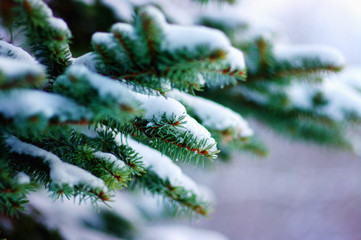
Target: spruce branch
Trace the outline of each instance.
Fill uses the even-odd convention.
[[[137,178],[136,184],[138,184],[145,188],[154,195],[155,194],[161,195],[169,201],[177,211],[181,211],[192,214],[193,213],[199,214],[204,216],[208,216],[209,212],[209,203],[205,201],[200,199],[199,196],[194,193],[187,190],[180,186],[176,186],[172,185],[168,179],[164,180],[161,178],[150,169],[146,169],[147,173]]]
[[[77,166],[63,162],[59,157],[52,153],[44,150],[32,144],[24,142],[13,136],[9,136],[5,138],[5,144],[8,144],[12,167],[17,170],[21,169],[35,180],[47,186],[50,191],[59,196],[65,195],[66,197],[80,195],[82,198],[89,197],[94,201],[98,199],[104,201],[109,200],[108,190],[105,186],[103,181],[81,168]],[[24,157],[28,159],[28,161],[24,161]],[[40,169],[39,166],[43,166]]]
[[[65,68],[71,64],[71,53],[68,45],[71,37],[71,33],[67,26],[67,24],[61,19],[53,17],[52,11],[48,7],[42,0],[16,0],[17,6],[16,8],[17,12],[17,26],[22,30],[23,30],[27,38],[27,42],[31,48],[34,55],[38,61],[47,67],[47,72],[52,79],[64,72]]]
[[[168,118],[165,114],[159,119],[153,119],[153,122],[138,118],[130,124],[124,126],[121,131],[138,139],[145,140],[152,146],[174,159],[181,159],[186,162],[194,161],[195,164],[204,158],[212,159],[216,158],[216,154],[219,152],[215,146],[215,142],[213,138],[201,138],[191,131],[187,129],[187,122],[194,124],[193,120],[189,116],[178,118],[172,117]]]
[[[245,79],[245,69],[242,53],[231,46],[229,40],[219,31],[202,27],[188,27],[168,24],[160,11],[153,7],[145,7],[138,12],[132,25],[121,23],[115,24],[112,28],[112,33],[97,33],[93,35],[92,44],[96,55],[97,71],[102,74],[148,88],[154,89],[162,94],[172,88],[189,91],[201,89],[205,84],[218,85],[224,85]],[[187,40],[179,41],[181,36],[197,34],[194,41]],[[92,65],[89,61],[95,61],[88,58],[84,64]]]

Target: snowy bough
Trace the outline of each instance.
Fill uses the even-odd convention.
[[[253,136],[253,131],[241,116],[229,109],[211,101],[193,96],[195,90],[200,90],[205,86],[220,87],[245,80],[245,66],[242,52],[232,46],[228,38],[221,31],[201,26],[182,26],[167,23],[164,16],[157,8],[150,6],[139,9],[132,23],[115,23],[107,33],[95,32],[91,41],[92,51],[78,58],[73,58],[69,46],[71,35],[66,23],[61,19],[54,17],[48,6],[42,0],[16,0],[14,8],[16,12],[16,27],[24,37],[27,51],[4,41],[0,41],[0,113],[1,155],[0,170],[1,184],[0,207],[3,212],[14,215],[26,202],[26,195],[37,185],[42,185],[58,197],[77,197],[95,202],[113,200],[114,191],[130,186],[139,186],[154,194],[162,196],[179,210],[208,216],[210,203],[206,201],[201,190],[173,161],[196,163],[216,159],[218,152],[217,143],[226,134],[224,141],[245,141]]]

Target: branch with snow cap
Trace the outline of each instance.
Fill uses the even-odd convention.
[[[291,74],[291,75],[300,73],[301,74],[319,72],[325,71],[334,72],[340,71],[344,67],[345,63],[345,59],[341,52],[334,48],[322,45],[295,45],[275,44],[273,51],[274,57],[277,64],[273,66],[276,76],[288,75]]]
[[[61,19],[53,17],[53,13],[42,0],[14,0],[17,4],[18,16],[18,21],[20,28],[26,32],[27,42],[30,46],[35,57],[38,61],[46,66],[48,74],[52,77],[56,77],[64,71],[66,67],[71,64],[71,54],[68,43],[71,37],[71,33],[66,23]]]
[[[88,142],[93,148],[98,150],[99,152],[103,152],[112,155],[122,162],[127,166],[131,173],[131,175],[142,175],[145,171],[144,167],[138,155],[133,149],[126,145],[116,141],[113,133],[110,129],[105,126],[100,127],[96,130],[89,129],[82,126],[76,126],[75,129],[88,138]],[[115,158],[111,157],[113,160]]]
[[[276,79],[289,76],[302,77],[306,77],[325,72],[336,72],[341,70],[345,64],[343,55],[336,49],[322,45],[301,45],[281,44],[277,43],[276,32],[279,28],[278,23],[263,17],[247,16],[247,14],[238,14],[219,17],[220,16],[203,16],[199,21],[204,25],[217,28],[223,31],[232,39],[232,43],[245,53],[248,73],[248,78],[250,82],[261,80],[269,81],[270,78]]]
[[[150,191],[161,195],[185,210],[190,210],[203,215],[207,214],[207,209],[209,204],[202,200],[203,195],[193,181],[183,174],[180,168],[176,165],[170,159],[159,152],[128,137],[117,134],[109,128],[104,126],[95,131],[87,129],[75,128],[91,139],[92,145],[95,149],[100,149],[105,152],[94,152],[102,158],[108,158],[112,162],[123,161],[133,172],[132,176],[142,184]],[[129,151],[122,151],[120,150],[125,148]],[[139,168],[137,172],[134,167]]]
[[[202,215],[207,215],[208,213],[209,204],[202,199],[202,194],[194,182],[190,178],[183,174],[180,168],[172,162],[173,161],[159,152],[128,137],[124,139],[117,133],[116,140],[120,143],[126,143],[142,156],[141,160],[146,168],[147,173],[138,177],[139,181],[151,192],[163,195],[168,198],[174,203],[176,203],[181,207],[186,208],[183,210],[189,210]]]
[[[31,62],[14,59],[0,56],[0,89],[3,90],[14,88],[23,87],[34,87],[39,85],[45,81],[45,73],[44,69],[42,65]]]
[[[0,164],[0,203],[1,201],[0,208],[0,213],[5,214],[12,216],[16,216],[19,210],[24,211],[23,205],[27,203],[26,195],[30,192],[34,190],[34,186],[31,182],[30,178],[26,173],[17,171],[15,174],[10,170],[9,166],[6,161],[7,156],[3,153],[1,157]]]
[[[62,156],[62,160],[68,163],[73,164],[82,168],[104,181],[105,185],[111,189],[121,189],[127,186],[130,179],[131,171],[125,164],[124,159],[124,155],[131,158],[131,154],[123,151],[122,155],[118,154],[117,155],[113,154],[113,151],[109,152],[102,146],[105,143],[100,140],[100,134],[87,127],[83,126],[81,127],[75,127],[72,129],[64,129],[63,127],[55,128],[50,132],[42,135],[41,140],[33,140],[32,143],[46,150],[52,151],[55,155]],[[122,147],[114,146],[120,153]],[[90,135],[92,137],[88,137],[86,134]]]
[[[100,119],[109,116],[120,121],[129,120],[140,115],[142,109],[137,99],[136,93],[131,91],[125,84],[89,71],[85,66],[72,66],[62,75],[58,78],[53,86],[54,91],[73,99],[81,104],[90,108],[93,112],[96,119]]]
[[[138,94],[138,99],[141,103],[142,108],[145,110],[144,114],[141,118],[137,118],[130,124],[124,127],[122,131],[135,137],[148,140],[150,145],[160,150],[163,154],[167,154],[176,159],[182,159],[186,161],[194,160],[197,163],[202,157],[215,158],[218,152],[215,141],[211,136],[208,130],[187,114],[185,107],[177,101],[171,98],[166,98],[162,96],[149,96]]]
[[[13,136],[9,136],[4,140],[9,147],[9,152],[16,155],[12,157],[24,155],[31,160],[27,163],[21,162],[22,165],[26,164],[27,168],[31,168],[32,164],[36,165],[36,159],[40,159],[49,169],[50,173],[45,173],[48,177],[51,184],[50,189],[54,191],[58,194],[72,195],[83,194],[96,197],[104,201],[108,200],[110,198],[107,194],[108,190],[102,180],[92,175],[92,174],[77,166],[63,162],[59,157],[52,153],[44,150],[34,145],[24,142]],[[34,175],[34,169],[30,169],[29,173]]]
[[[230,109],[214,102],[203,98],[194,96],[174,90],[167,94],[168,96],[173,98],[179,101],[185,105],[188,111],[192,113],[196,119],[199,119],[201,124],[207,128],[225,134],[225,137],[230,137],[238,140],[250,137],[253,135],[253,130],[249,126],[247,122],[238,114],[234,112]]]
[[[245,78],[245,66],[242,52],[232,46],[227,37],[220,31],[206,27],[196,26],[183,26],[168,24],[160,11],[154,7],[148,6],[138,12],[133,25],[121,23],[116,24],[111,28],[112,33],[95,33],[92,38],[93,49],[98,56],[96,60],[98,64],[97,71],[103,74],[154,89],[162,93],[169,90],[169,86],[183,90],[190,90],[199,89],[206,83],[210,84],[223,85]],[[87,61],[94,61],[88,57],[83,64],[90,65]],[[184,36],[192,36],[188,38]]]
[[[2,40],[0,40],[0,56],[6,57],[19,60],[22,61],[27,62],[30,64],[37,64],[38,62],[27,52],[22,49],[23,48],[17,47],[15,46]]]
[[[92,119],[93,114],[83,107],[78,105],[73,101],[60,95],[37,90],[19,89],[15,89],[7,92],[0,92],[0,114],[1,120],[7,123],[11,123],[10,125],[23,130],[24,125],[28,125],[33,128],[36,126],[42,129],[50,124],[66,124],[71,123],[78,124],[83,124],[84,120]]]

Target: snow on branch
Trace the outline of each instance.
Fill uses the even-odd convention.
[[[248,124],[239,114],[234,112],[230,109],[214,102],[203,98],[194,96],[174,90],[170,92],[169,91],[168,96],[172,97],[183,103],[196,118],[201,120],[201,124],[209,129],[218,131],[222,132],[223,131],[231,132],[231,135],[236,139],[247,138],[253,135],[253,131]]]
[[[9,89],[17,87],[21,87],[34,86],[38,85],[45,80],[45,72],[43,66],[34,62],[31,62],[4,57],[0,56],[0,89]]]
[[[32,56],[21,48],[13,45],[2,40],[0,40],[0,56],[7,57],[30,63],[36,64],[37,62]]]
[[[26,90],[17,89],[7,92],[0,92],[0,115],[4,118],[9,120],[12,119],[17,123],[26,122],[44,124],[53,122],[58,123],[74,122],[81,121],[85,119],[92,119],[92,114],[88,110],[69,99],[57,94],[49,93],[38,90]]]
[[[183,207],[189,208],[193,211],[203,215],[207,215],[207,203],[202,200],[202,193],[194,182],[187,176],[183,174],[181,169],[176,165],[170,159],[159,152],[130,138],[131,137],[123,138],[118,133],[115,140],[121,143],[125,143],[131,147],[142,156],[141,160],[146,168],[147,173],[139,177],[141,182],[153,193],[163,194],[174,201],[179,203]],[[157,178],[161,179],[160,182]]]
[[[71,54],[68,43],[71,37],[71,33],[66,23],[61,19],[54,17],[52,12],[42,0],[16,0],[18,12],[19,12],[18,21],[20,28],[26,32],[27,42],[31,47],[32,52],[38,61],[47,67],[47,71],[50,76],[55,77],[62,73],[65,69],[65,68],[71,64]]]
[[[104,114],[120,119],[133,118],[141,113],[141,109],[137,94],[129,89],[126,84],[119,82],[89,71],[85,66],[71,66],[66,72],[58,78],[54,84],[54,91],[73,99],[83,105],[87,106],[92,109],[95,114],[100,117],[104,117]]]
[[[112,33],[94,33],[92,40],[93,48],[98,57],[95,61],[89,58],[82,60],[99,62],[97,71],[106,75],[154,89],[162,93],[169,90],[169,86],[183,90],[200,89],[205,83],[221,85],[245,78],[245,65],[242,52],[232,46],[225,34],[218,30],[200,26],[181,26],[167,23],[162,13],[156,7],[148,6],[140,10],[133,25],[121,23],[115,24],[112,28]],[[82,63],[90,66],[94,64],[88,63]]]
[[[196,163],[200,157],[203,156],[210,158],[215,158],[217,153],[219,152],[216,146],[216,141],[211,136],[208,130],[187,114],[185,107],[177,101],[171,98],[166,98],[162,96],[149,96],[138,94],[138,96],[143,108],[146,110],[142,118],[138,118],[133,121],[130,127],[126,127],[123,131],[131,135],[142,136],[150,140],[153,147],[160,149],[162,153],[166,152],[173,157],[187,160],[194,159]]]
[[[92,174],[77,166],[63,162],[59,157],[52,153],[44,150],[34,145],[20,141],[19,139],[14,136],[9,136],[5,140],[10,149],[9,148],[10,152],[15,153],[21,155],[29,155],[29,156],[42,159],[45,164],[49,166],[50,170],[50,180],[53,185],[60,188],[68,187],[75,188],[82,188],[90,192],[98,193],[99,196],[105,197],[105,194],[108,190],[104,184],[102,180],[92,175]],[[106,200],[105,198],[102,200]]]
[[[279,62],[279,68],[282,68],[278,71],[283,71],[282,65],[290,65],[288,70],[292,72],[292,71],[296,71],[299,69],[303,69],[306,71],[310,69],[321,70],[337,71],[341,69],[345,64],[345,60],[341,52],[334,48],[322,45],[294,45],[276,44],[273,50],[276,61]]]

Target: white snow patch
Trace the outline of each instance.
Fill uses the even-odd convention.
[[[230,70],[234,70],[239,69],[241,70],[246,68],[244,57],[243,53],[239,50],[233,47],[228,47],[227,50],[226,63],[228,63],[230,67]]]
[[[137,93],[135,93],[136,95],[137,100],[141,102],[141,106],[145,111],[143,117],[149,121],[153,122],[153,120],[159,121],[164,114],[168,118],[174,117],[177,119],[181,117],[186,115],[186,110],[184,106],[182,104],[175,100],[171,98],[166,98],[162,96],[150,96]]]
[[[206,140],[206,144],[205,145],[206,147],[210,145],[212,145],[207,151],[211,154],[218,152],[215,139],[213,138],[212,137],[210,133],[205,127],[200,124],[194,119],[188,115],[184,118],[185,123],[181,126],[185,126],[183,131],[188,132],[192,134],[197,138],[198,142],[202,140]],[[205,149],[201,149],[199,150],[203,150]]]
[[[36,64],[35,60],[33,61],[27,61],[31,58],[29,54],[29,59],[25,60],[15,59],[7,57],[4,57],[0,56],[0,75],[3,75],[7,77],[5,78],[19,78],[24,77],[28,75],[38,75],[45,76],[45,69],[42,65],[38,64]],[[22,56],[27,56],[22,54],[20,57],[23,58]],[[0,47],[0,52],[1,50],[1,45]]]
[[[245,67],[243,55],[241,51],[237,49],[232,47],[231,43],[227,36],[220,30],[207,27],[203,26],[187,26],[171,24],[168,24],[165,19],[163,14],[156,8],[151,6],[142,10],[156,20],[159,25],[162,26],[165,34],[165,41],[163,45],[163,50],[173,51],[182,49],[186,49],[191,51],[196,49],[196,47],[201,46],[205,46],[209,47],[211,51],[218,50],[223,50],[227,55],[225,59],[232,69],[244,69]]]
[[[48,18],[49,18],[53,17],[53,13],[51,9],[42,1],[36,0],[26,0],[26,2],[27,2],[32,6],[31,8],[33,9],[38,8],[42,9],[40,10],[42,14],[43,14]]]
[[[66,22],[62,19],[53,17],[47,19],[48,22],[52,28],[62,32],[66,33],[69,38],[70,35],[70,31],[68,27]]]
[[[138,98],[142,104],[142,108],[145,109],[145,114],[142,116],[149,121],[151,126],[155,121],[161,120],[161,117],[165,114],[166,117],[170,118],[173,116],[177,119],[184,116],[184,123],[177,129],[183,132],[188,132],[192,134],[196,137],[198,141],[206,140],[206,146],[211,145],[213,146],[208,150],[211,154],[217,152],[216,142],[211,136],[208,130],[188,115],[184,106],[180,103],[174,99],[170,98],[166,98],[162,96],[149,96],[145,95],[137,94]]]
[[[140,17],[141,16],[144,14],[150,17],[156,22],[157,26],[161,26],[161,27],[166,24],[166,20],[164,14],[157,8],[151,5],[148,5],[148,6],[142,9],[139,13]]]
[[[67,75],[71,75],[83,77],[87,79],[89,83],[99,94],[102,98],[106,98],[110,97],[116,99],[119,104],[125,104],[130,106],[134,106],[137,100],[136,93],[129,90],[126,84],[120,82],[116,80],[111,79],[89,71],[86,67],[80,66],[71,66],[67,72]]]
[[[20,184],[26,184],[30,183],[30,177],[26,174],[24,172],[20,172],[16,174],[14,178],[15,182],[19,183]]]
[[[38,90],[17,89],[6,93],[0,93],[0,112],[4,115],[9,118],[16,117],[20,116],[29,117],[36,115],[41,114],[48,118],[57,117],[61,121],[65,121],[71,119],[78,119],[81,117],[89,118],[93,115],[84,108],[78,105],[73,101],[60,95],[45,92]]]
[[[132,25],[125,23],[118,23],[114,24],[111,28],[111,31],[114,32],[116,32],[125,33],[129,35],[133,35],[134,33],[134,27],[133,29]]]
[[[197,97],[174,90],[170,92],[169,91],[168,95],[180,101],[191,108],[194,112],[202,121],[202,125],[203,125],[212,129],[221,130],[234,129],[239,135],[239,137],[248,137],[253,135],[253,130],[249,126],[246,120],[245,120],[238,114],[234,112],[230,109],[212,101],[199,97]]]
[[[203,45],[207,45],[212,50],[228,48],[231,44],[229,40],[225,34],[219,30],[206,27],[202,26],[187,26],[168,24],[165,29],[166,31],[166,40],[165,49],[170,50],[174,50],[178,49],[185,48],[189,50],[193,50],[196,46]]]
[[[4,41],[0,40],[0,56],[4,56],[15,59],[30,63],[35,64],[39,63],[31,56],[31,55],[21,48],[13,45]]]
[[[96,151],[93,155],[98,158],[100,158],[110,163],[114,163],[114,167],[118,169],[125,167],[125,163],[119,159],[114,155],[113,154],[99,151]]]
[[[97,68],[96,67],[97,65],[96,54],[92,52],[88,53],[87,53],[77,58],[73,58],[72,61],[74,66],[84,66],[88,69],[93,72],[97,72]]]
[[[151,167],[152,171],[154,171],[160,178],[164,180],[169,179],[170,183],[174,186],[180,186],[189,191],[191,191],[198,195],[199,194],[199,190],[197,186],[188,176],[184,175],[179,167],[173,163],[171,159],[161,154],[161,153],[154,149],[138,142],[129,137],[122,139],[121,135],[117,134],[116,136],[116,140],[119,143],[125,142],[143,157],[141,160],[146,168]]]

